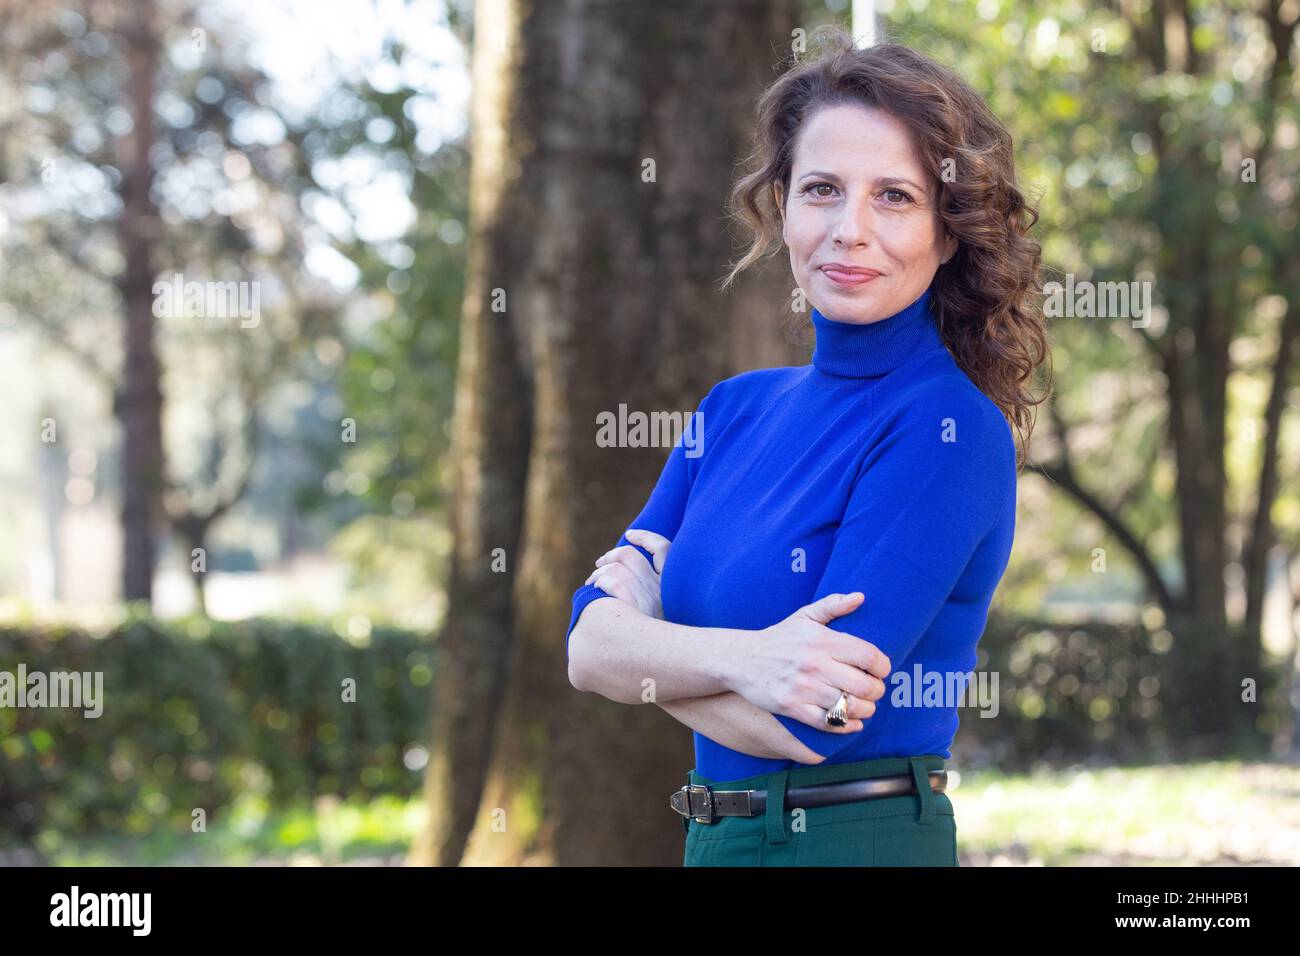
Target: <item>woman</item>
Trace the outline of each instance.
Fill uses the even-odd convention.
[[[685,865],[957,865],[956,826],[943,768],[958,722],[954,680],[969,679],[990,601],[1010,557],[1020,456],[1010,426],[1027,442],[1036,400],[1028,386],[1048,353],[1041,312],[1032,306],[1039,287],[1040,248],[1025,236],[1038,217],[1017,187],[1010,136],[977,94],[953,73],[901,44],[859,49],[839,30],[831,47],[781,76],[761,98],[755,168],[733,187],[732,204],[754,233],[753,243],[724,282],[761,257],[779,227],[800,293],[811,305],[816,342],[811,365],[755,370],[719,382],[699,404],[692,442],[679,441],[643,511],[574,596],[568,639],[569,673],[574,686],[626,703],[653,701],[695,731],[695,767],[670,801],[686,828]]]

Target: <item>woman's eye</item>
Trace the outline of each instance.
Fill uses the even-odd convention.
[[[830,198],[836,189],[833,185],[825,182],[818,182],[806,186],[803,191],[810,194],[816,198]],[[892,205],[905,205],[913,202],[912,196],[901,189],[887,189],[881,194],[889,198],[888,203]],[[827,189],[826,193],[818,192],[822,189]]]

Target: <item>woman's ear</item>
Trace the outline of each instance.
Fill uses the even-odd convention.
[[[941,259],[941,265],[947,263],[955,253],[959,244],[958,239],[949,233],[945,242],[944,250],[944,254]]]
[[[784,205],[781,187],[779,183],[773,185],[774,196],[777,209],[781,217],[782,227],[782,236],[784,242],[786,225],[784,210]]]

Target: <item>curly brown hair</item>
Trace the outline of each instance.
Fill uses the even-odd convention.
[[[905,45],[891,42],[860,49],[846,30],[832,25],[813,32],[816,54],[792,54],[790,68],[765,90],[757,104],[755,146],[745,165],[751,170],[733,185],[728,210],[751,234],[750,246],[721,283],[724,291],[743,269],[781,249],[781,222],[774,187],[788,197],[796,135],[804,122],[823,106],[856,103],[878,108],[898,118],[910,129],[919,157],[938,198],[936,209],[946,231],[960,241],[956,253],[937,270],[931,289],[938,329],[953,358],[978,388],[996,404],[1020,437],[1017,465],[1024,464],[1038,406],[1048,395],[1034,396],[1035,372],[1050,355],[1041,306],[1041,246],[1026,236],[1039,217],[1017,184],[1011,135],[982,99],[959,75]],[[796,317],[794,321],[807,334],[812,324]]]

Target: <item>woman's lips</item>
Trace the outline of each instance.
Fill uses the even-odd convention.
[[[849,288],[861,286],[878,277],[881,274],[874,272],[866,272],[848,271],[831,267],[822,267],[821,272],[838,285]]]

